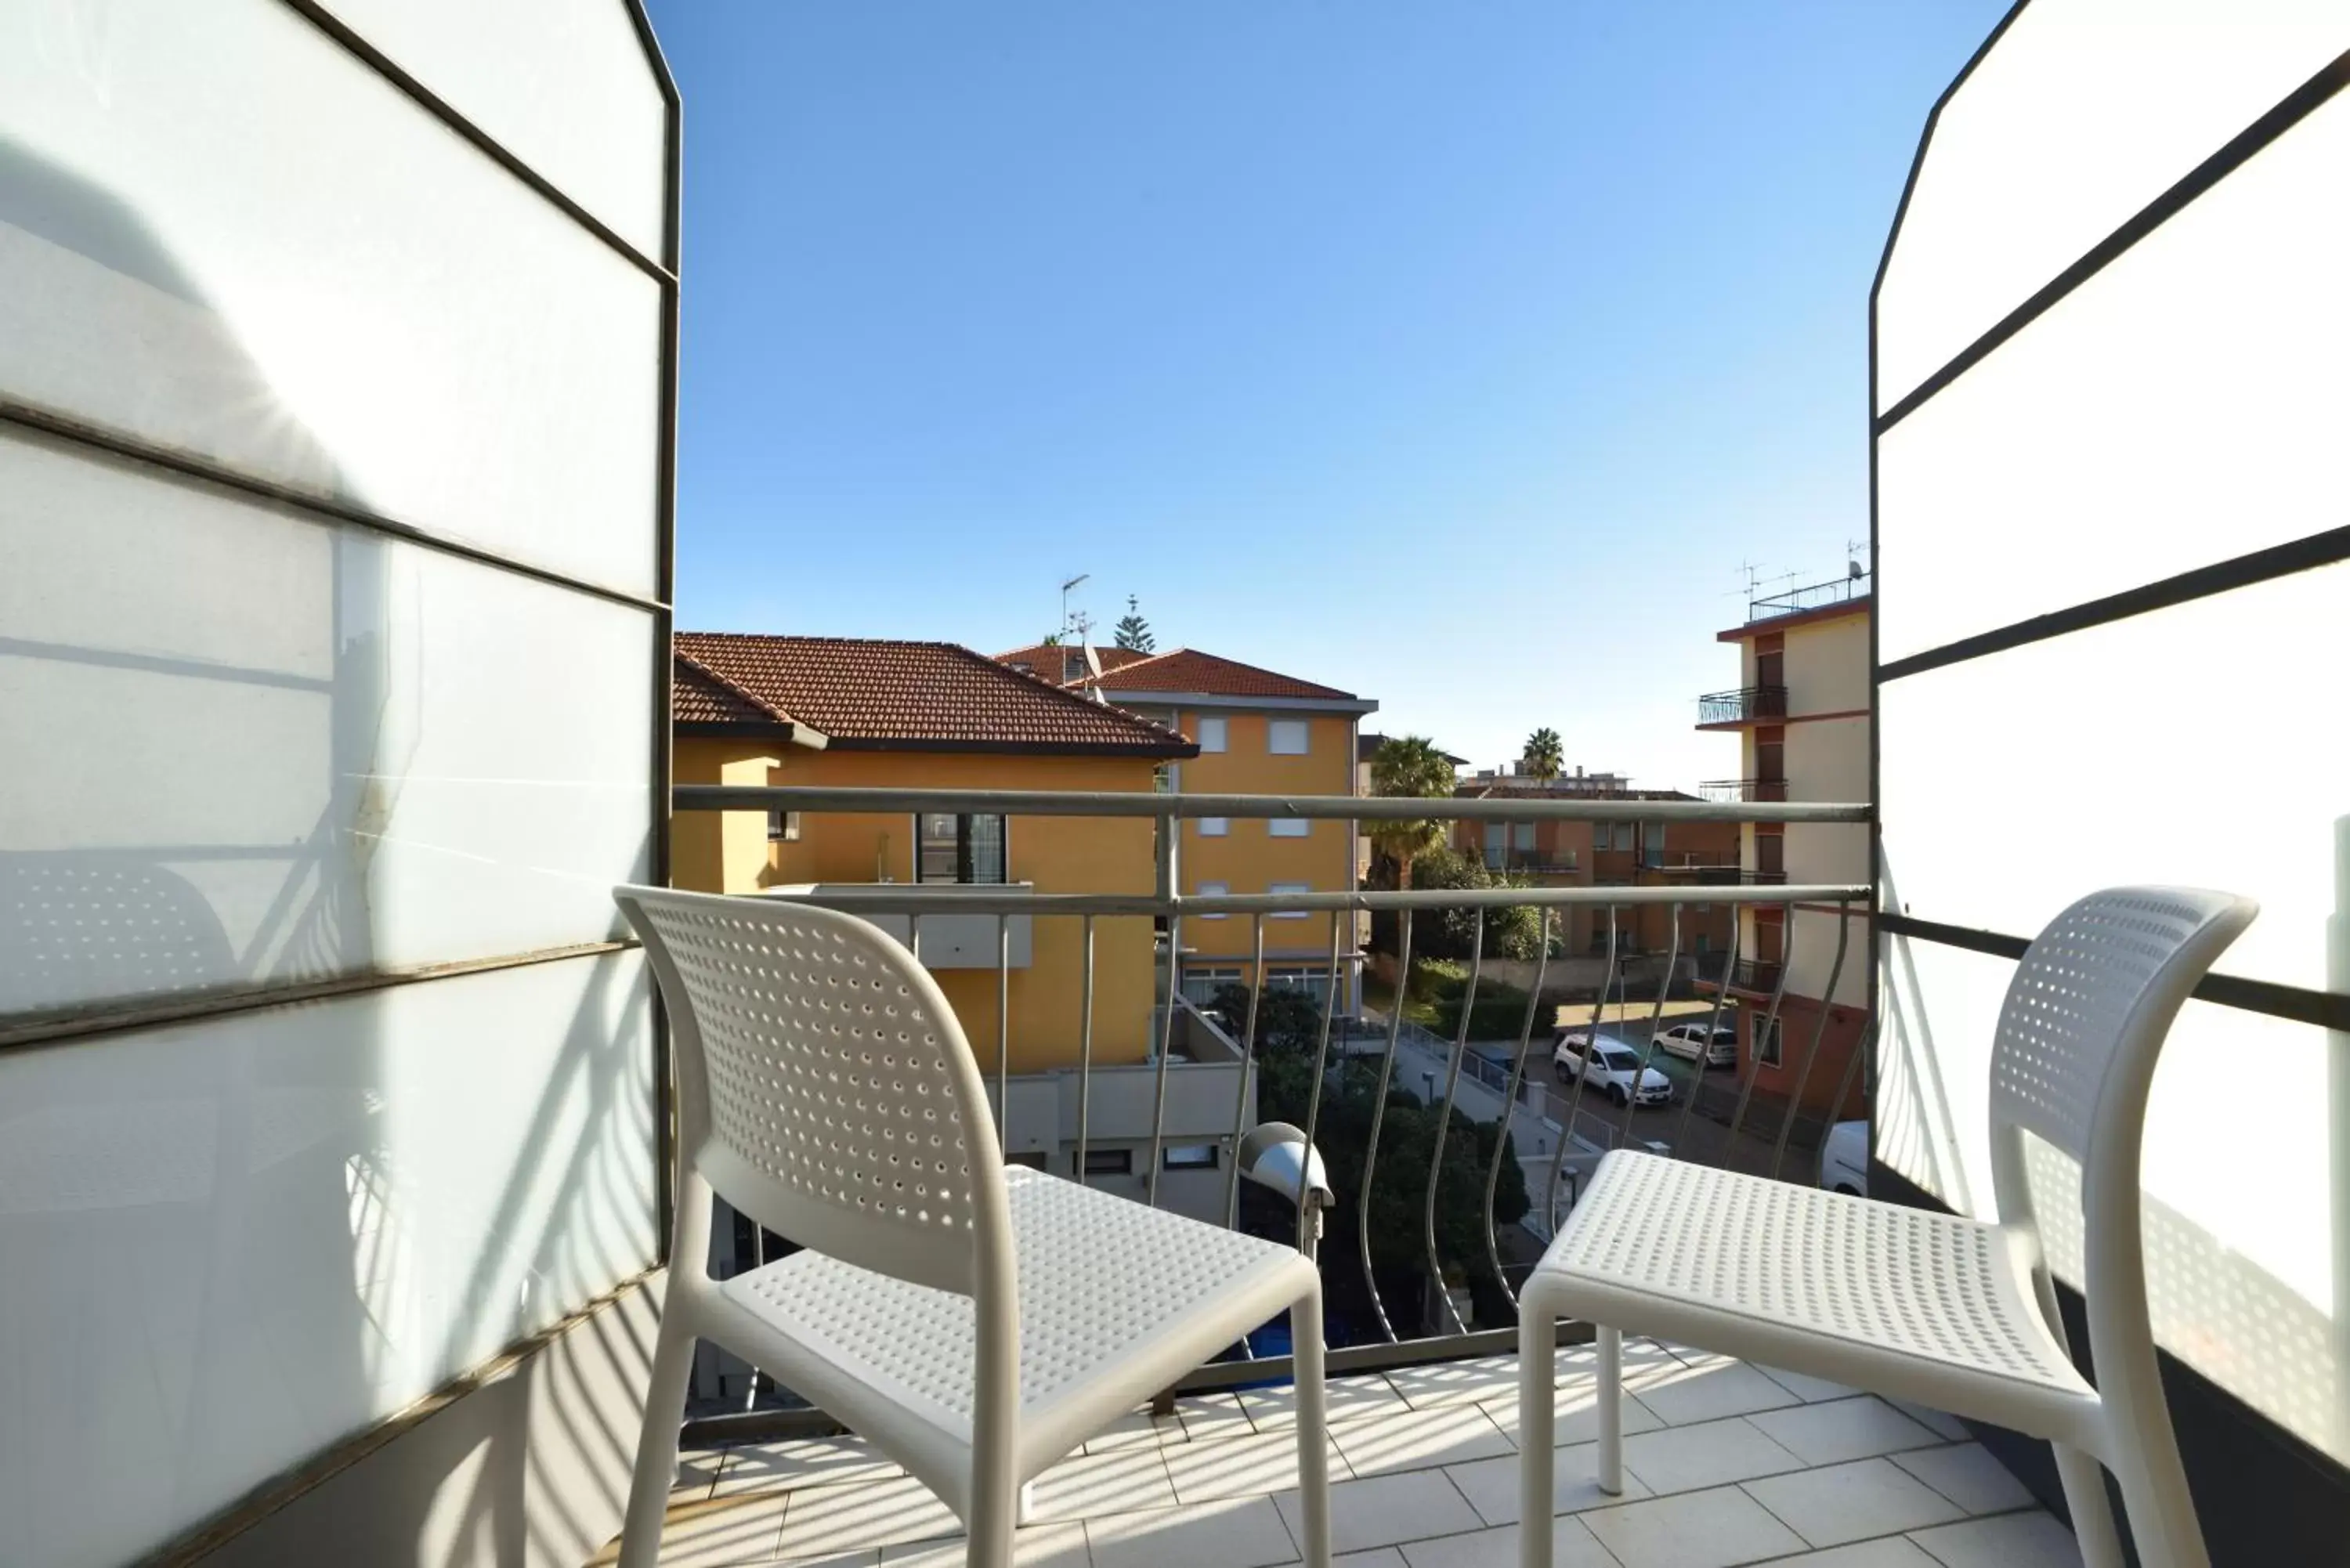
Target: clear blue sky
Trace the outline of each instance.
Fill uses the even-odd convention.
[[[1482,763],[1501,760],[1537,724],[1560,729],[1569,762],[1670,787],[1735,771],[1734,742],[1691,732],[1699,692],[1735,683],[1734,654],[1712,635],[1742,618],[1741,562],[1812,580],[1842,574],[1846,540],[1866,537],[1866,293],[1923,118],[2007,0],[1722,0],[1712,5],[1547,0],[870,5],[655,0],[650,11],[685,99],[686,154],[678,625],[690,628],[945,639],[995,652],[1053,628],[1062,578],[1091,573],[1079,598],[1103,634],[1136,593],[1163,647],[1198,646],[1375,697],[1379,728],[1421,732]]]

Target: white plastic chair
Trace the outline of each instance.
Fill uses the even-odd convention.
[[[2099,891],[2065,909],[2028,949],[2007,992],[1993,1044],[1988,1111],[1998,1223],[1987,1223],[1624,1151],[1610,1153],[1521,1293],[1522,1517],[1536,1521],[1552,1511],[1554,1318],[1575,1315],[1598,1324],[1598,1485],[1621,1491],[1621,1332],[1630,1329],[1891,1395],[2051,1440],[2086,1568],[2121,1568],[2123,1560],[2098,1462],[2118,1479],[2142,1568],[2210,1568],[2160,1385],[2149,1323],[2141,1241],[2139,1167],[2143,1116],[2157,1057],[2176,1014],[2200,977],[2258,912],[2254,902],[2227,893],[2142,887]],[[2086,1313],[2096,1388],[2074,1370],[2051,1286],[2025,1175],[2026,1133],[2081,1164]],[[1523,1568],[1549,1568],[1549,1531],[1522,1531]]]
[[[670,1277],[619,1559],[624,1568],[650,1568],[657,1558],[695,1339],[719,1342],[871,1440],[936,1492],[965,1522],[972,1568],[1008,1568],[1022,1486],[1118,1417],[1285,1308],[1292,1313],[1306,1562],[1326,1565],[1329,1551],[1320,1282],[1300,1253],[1002,1161],[982,1077],[953,1011],[933,981],[893,939],[855,917],[803,905],[623,885],[614,897],[643,940],[671,1022],[680,1168]],[[714,1282],[704,1270],[713,1194],[806,1250],[754,1272]]]

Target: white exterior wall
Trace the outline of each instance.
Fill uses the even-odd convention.
[[[2028,939],[2071,899],[2101,886],[2147,881],[2220,887],[2259,898],[2262,916],[2219,963],[2221,972],[2313,992],[2350,992],[2350,747],[2340,722],[2343,628],[2350,625],[2350,564],[2178,587],[2134,615],[2103,619],[2082,606],[2339,527],[2350,343],[2350,218],[2337,197],[2350,173],[2350,99],[2336,94],[2120,253],[1883,432],[1877,441],[1881,682],[1882,900],[1887,911]],[[2228,5],[2033,0],[1947,104],[1924,154],[1877,301],[1878,414],[1886,414],[1973,339],[2309,79],[2350,42],[2340,8],[2253,0]],[[2158,1339],[2185,1362],[2322,1453],[2350,1458],[2350,1038],[2253,1008],[2190,1002],[2178,1021],[2154,1082],[2144,1154],[2149,1289]],[[1898,933],[1882,943],[1878,1158],[1960,1211],[1991,1212],[1986,1114],[1989,1053],[2011,963]],[[2079,1256],[2064,1228],[2051,1258],[2059,1277],[2079,1282]],[[2020,640],[1986,653],[1950,645],[2009,628]],[[2054,636],[2022,623],[2074,612]],[[1937,664],[1904,672],[1897,662],[1940,649]]]
[[[0,1557],[70,1568],[137,1559],[644,1272],[657,1255],[652,1018],[640,956],[621,948],[608,887],[653,872],[665,498],[660,493],[665,285],[279,0],[32,0],[0,17]],[[339,5],[462,114],[476,113],[621,231],[665,244],[667,91],[622,0],[562,6]],[[490,1506],[493,1483],[436,1475],[382,1485],[364,1465],[341,1474],[385,1510],[442,1487],[450,1521]],[[531,1452],[546,1494],[587,1495],[560,1444]],[[398,1543],[454,1564],[483,1543]],[[614,1391],[638,1375],[617,1361],[597,1374]],[[496,1426],[509,1447],[537,1414]]]

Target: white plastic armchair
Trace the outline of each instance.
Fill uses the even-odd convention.
[[[1292,1314],[1306,1560],[1320,1568],[1329,1556],[1319,1274],[1300,1253],[1002,1162],[982,1077],[951,1004],[906,950],[868,921],[806,905],[623,885],[614,897],[643,940],[671,1022],[679,1168],[670,1278],[620,1547],[621,1568],[651,1568],[672,1483],[688,1376],[697,1337],[723,1345],[868,1438],[935,1491],[965,1523],[971,1568],[1008,1568],[1022,1486],[1108,1423],[1286,1308]],[[717,1282],[704,1269],[713,1194],[805,1250],[758,1270]]]
[[[2116,1477],[2142,1568],[2210,1568],[2162,1391],[2149,1324],[2141,1235],[2139,1167],[2144,1112],[2157,1058],[2175,1016],[2199,979],[2258,912],[2251,899],[2193,888],[2126,888],[2097,892],[2065,909],[2029,947],[2007,992],[1992,1047],[1989,1109],[1997,1223],[1983,1222],[1627,1152],[1611,1153],[1521,1293],[1522,1501],[1528,1520],[1551,1511],[1554,1319],[1581,1316],[1598,1326],[1598,1485],[1621,1491],[1621,1333],[1627,1328],[1908,1399],[2051,1440],[2085,1568],[2123,1568],[2100,1462]],[[2096,1387],[2074,1369],[2051,1284],[2025,1174],[2027,1135],[2080,1165],[2086,1319]],[[1550,1532],[1523,1531],[1523,1568],[1549,1568]]]

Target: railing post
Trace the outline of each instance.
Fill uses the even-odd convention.
[[[1357,1202],[1360,1256],[1366,1286],[1382,1333],[1391,1345],[1398,1339],[1379,1295],[1372,1262],[1370,1239],[1370,1199],[1379,1134],[1400,1033],[1403,1006],[1409,984],[1413,910],[1408,908],[1399,910],[1398,976],[1394,1003],[1390,1010],[1388,1035],[1374,1096],[1372,1119],[1366,1147],[1362,1189]]]
[[[1797,1078],[1774,1145],[1770,1175],[1778,1179],[1795,1116],[1799,1114],[1804,1097],[1820,1048],[1847,951],[1852,909],[1848,901],[1839,905],[1839,927],[1837,942],[1827,982],[1821,998],[1814,1031]]]
[[[1669,947],[1663,977],[1659,981],[1652,1011],[1648,1038],[1641,1053],[1627,1093],[1623,1120],[1617,1142],[1619,1147],[1630,1139],[1643,1081],[1656,1053],[1656,1033],[1660,1026],[1665,998],[1678,959],[1678,950],[1680,938],[1680,904],[1668,905],[1669,922]]]
[[[1479,909],[1473,927],[1471,968],[1449,1065],[1445,1089],[1433,1145],[1424,1213],[1424,1241],[1431,1283],[1457,1333],[1469,1332],[1443,1283],[1441,1265],[1436,1242],[1435,1224],[1441,1165],[1462,1059],[1465,1054],[1482,968],[1482,952],[1485,924],[1484,910]],[[1505,1122],[1510,1111],[1505,1106],[1503,1113]]]
[[[1607,908],[1607,932],[1606,962],[1585,1047],[1582,1068],[1577,1071],[1574,1093],[1562,1125],[1561,1136],[1554,1153],[1550,1175],[1544,1194],[1545,1231],[1554,1237],[1557,1230],[1556,1190],[1566,1148],[1575,1136],[1575,1129],[1586,1085],[1589,1077],[1590,1057],[1596,1050],[1610,988],[1615,979],[1617,949],[1617,906],[1611,903]]]
[[[1239,1145],[1245,1133],[1251,1075],[1255,1058],[1255,1038],[1260,1002],[1264,987],[1264,940],[1263,916],[1252,916],[1253,982],[1251,986],[1240,1046],[1241,1059],[1229,1157],[1226,1161],[1225,1204],[1228,1229],[1237,1230],[1239,1167],[1238,1157]]]
[[[1514,1117],[1546,972],[1551,928],[1550,909],[1542,909],[1537,963],[1517,1051],[1504,1093],[1500,1126],[1487,1175],[1484,1199],[1484,1233],[1489,1262],[1503,1293],[1514,1309],[1518,1303],[1517,1293],[1509,1283],[1499,1256],[1494,1213],[1499,1170],[1506,1152],[1513,1147]]]
[[[1081,992],[1081,1030],[1076,1142],[1074,1174],[1080,1185],[1087,1185],[1087,1158],[1088,1145],[1090,1095],[1090,1073],[1093,1051],[1093,1010],[1096,972],[1096,917],[1089,914],[1083,918],[1083,950]]]
[[[1328,1058],[1329,1043],[1338,994],[1342,922],[1334,917],[1332,923],[1330,956],[1326,1003],[1320,1025],[1305,1132],[1309,1155],[1315,1148]],[[1299,1207],[1299,1250],[1308,1251],[1309,1215],[1301,1192]]]

